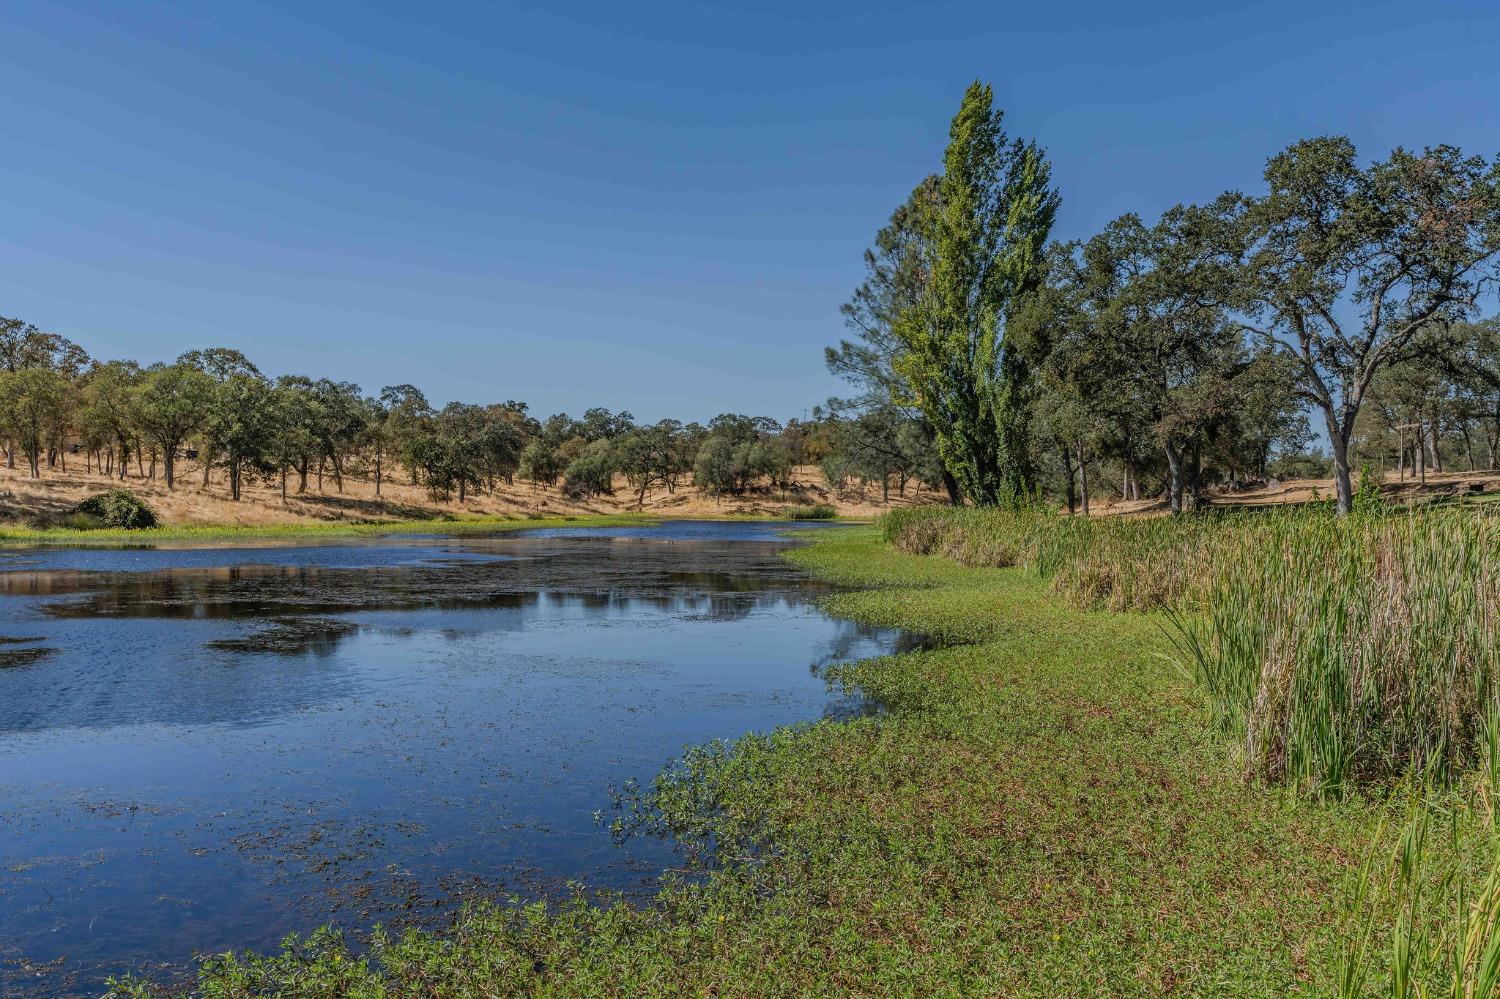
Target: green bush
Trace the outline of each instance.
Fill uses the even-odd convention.
[[[124,489],[113,489],[104,493],[87,498],[75,506],[69,513],[97,519],[99,527],[110,528],[139,529],[155,527],[159,523],[157,515],[153,509],[131,491]]]
[[[789,520],[831,520],[837,517],[837,510],[834,506],[826,504],[810,505],[790,506],[785,509],[784,514]]]

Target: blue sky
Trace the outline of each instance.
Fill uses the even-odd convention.
[[[822,348],[843,334],[837,309],[861,276],[860,253],[891,209],[939,160],[949,118],[970,79],[991,80],[1013,134],[1036,137],[1048,150],[1063,197],[1056,235],[1086,236],[1125,210],[1152,216],[1172,204],[1254,186],[1266,156],[1302,136],[1344,132],[1371,158],[1395,146],[1447,142],[1490,157],[1500,150],[1500,4],[1494,0],[1382,3],[956,3],[919,5],[746,4],[191,3],[12,3],[0,15],[0,311],[67,334],[98,356],[158,360],[210,344],[243,348],[270,374],[298,371],[380,385],[413,381],[436,401],[526,399],[539,414],[604,405],[646,418],[704,419],[723,410],[795,417],[840,388],[822,367]]]

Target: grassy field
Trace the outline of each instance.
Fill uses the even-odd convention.
[[[839,667],[829,680],[866,690],[887,708],[874,717],[780,730],[695,749],[618,814],[622,827],[676,836],[690,852],[717,857],[700,882],[672,882],[645,908],[587,902],[475,909],[451,933],[385,938],[357,957],[329,933],[293,943],[278,957],[214,958],[203,967],[199,988],[208,996],[925,996],[1392,995],[1386,976],[1400,954],[1400,910],[1418,930],[1452,924],[1473,906],[1452,894],[1483,879],[1493,848],[1486,826],[1455,805],[1415,853],[1406,884],[1428,888],[1419,906],[1387,861],[1403,841],[1391,808],[1377,795],[1313,801],[1244,780],[1240,751],[1209,724],[1209,712],[1159,615],[1078,610],[1022,569],[966,568],[946,558],[898,553],[871,527],[825,533],[791,556],[814,573],[861,588],[832,598],[831,609],[849,618],[921,631],[943,643],[936,649]]]

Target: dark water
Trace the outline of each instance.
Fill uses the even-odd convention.
[[[308,546],[116,550],[52,549],[0,552],[0,995],[96,993],[104,975],[127,969],[172,976],[193,951],[273,947],[283,935],[331,921],[348,927],[442,920],[463,897],[544,896],[576,878],[594,887],[645,893],[677,858],[667,843],[635,839],[619,847],[593,816],[627,778],[649,779],[686,745],[862,708],[826,691],[818,667],[911,645],[910,638],[825,617],[812,602],[826,590],[778,557],[786,543],[773,524],[678,523],[655,528],[561,530],[487,538],[412,536]]]

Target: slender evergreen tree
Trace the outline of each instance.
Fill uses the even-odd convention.
[[[923,297],[896,322],[894,332],[904,348],[895,360],[912,402],[934,429],[939,455],[970,501],[985,506],[1025,503],[1032,486],[1026,419],[1029,373],[1023,350],[1007,349],[1005,330],[1009,317],[1040,280],[1043,249],[1059,203],[1044,154],[1035,143],[1009,139],[1002,127],[1003,112],[994,108],[991,87],[977,81],[969,87],[950,128],[950,140],[930,217],[931,237],[926,243],[928,279]]]

